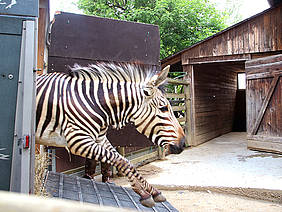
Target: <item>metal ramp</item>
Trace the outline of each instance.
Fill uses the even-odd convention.
[[[48,193],[49,193],[54,197],[66,199],[95,204],[102,206],[109,206],[113,207],[122,208],[134,209],[138,211],[170,212],[177,212],[178,210],[173,207],[169,202],[156,203],[155,207],[151,208],[147,208],[142,205],[139,201],[139,197],[131,188],[127,188],[106,183],[96,182],[92,180],[76,177],[65,175],[61,173],[52,172],[48,172],[45,182],[45,187]]]

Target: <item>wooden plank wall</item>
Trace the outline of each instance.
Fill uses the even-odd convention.
[[[195,122],[195,132],[193,145],[197,145],[207,141],[218,136],[232,131],[234,116],[235,105],[237,85],[237,73],[229,69],[216,65],[210,65],[194,65],[194,89],[195,97],[194,102],[195,112],[194,116]]]
[[[272,8],[260,15],[254,17],[236,25],[219,33],[213,37],[211,37],[192,47],[187,49],[186,51],[182,53],[182,64],[190,64],[189,60],[192,58],[202,58],[216,56],[233,55],[265,52],[282,50],[282,3],[279,7]]]
[[[247,82],[247,96],[248,114],[247,118],[248,134],[251,134],[251,130],[253,129],[255,123],[261,109],[264,101],[270,90],[270,88],[275,89],[270,97],[265,113],[258,129],[257,135],[263,135],[277,137],[282,137],[282,102],[282,77],[281,79],[282,71],[282,54],[273,56],[254,60],[248,62],[246,66]],[[271,87],[273,83],[275,76],[279,77],[277,83]]]
[[[47,52],[46,41],[46,35],[47,27],[49,23],[49,17],[50,19],[49,10],[49,0],[40,0],[39,9],[38,29],[38,46],[37,65],[38,69],[40,69],[37,73],[39,74],[46,73],[46,69],[45,71],[43,70],[47,68],[46,67],[47,59],[48,50]]]

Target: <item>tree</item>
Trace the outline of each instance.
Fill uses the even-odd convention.
[[[78,7],[83,10],[85,14],[118,19],[145,23],[150,24],[154,24],[159,26],[161,42],[160,43],[161,48],[160,55],[161,59],[171,55],[227,27],[224,23],[225,18],[223,14],[217,10],[209,0],[78,0]]]

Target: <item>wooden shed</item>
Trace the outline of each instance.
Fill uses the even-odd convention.
[[[224,30],[176,54],[162,60],[162,66],[171,65],[171,71],[182,71],[187,73],[185,77],[191,83],[190,102],[187,109],[189,115],[187,124],[189,137],[188,140],[189,145],[194,146],[198,145],[223,134],[233,131],[247,131],[248,135],[248,148],[277,152],[282,152],[282,111],[281,103],[282,45],[282,5],[281,3]],[[238,89],[238,77],[242,73],[246,73],[247,89]]]

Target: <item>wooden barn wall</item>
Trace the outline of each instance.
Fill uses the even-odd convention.
[[[282,78],[280,77],[277,88],[274,92],[264,116],[262,121],[258,129],[257,135],[265,135],[273,137],[278,137],[276,136],[282,137],[282,124],[281,110],[282,82]],[[248,121],[247,125],[251,127],[248,128],[248,134],[252,128],[254,124],[254,120],[256,120],[258,116],[258,110],[260,112],[263,101],[267,95],[272,83],[273,78],[262,78],[264,79],[250,80],[248,82],[248,89],[252,91],[252,95],[248,94],[248,101],[250,102],[248,110]]]
[[[248,148],[278,153],[282,154],[282,100],[282,54],[276,55],[249,61],[246,64],[247,90],[246,94],[247,100],[247,116]]]
[[[282,50],[282,3],[278,7],[269,9],[268,11],[251,19],[245,21],[228,29],[227,29],[216,35],[207,39],[182,53],[182,64],[190,64],[191,58],[202,58],[214,56],[220,56],[233,55],[265,52]]]
[[[234,116],[235,105],[237,85],[237,73],[221,67],[213,65],[202,65],[200,66],[194,66],[194,94],[195,96],[194,101],[195,115],[194,113],[195,125],[194,144],[197,145],[207,141],[218,136],[232,131]]]

